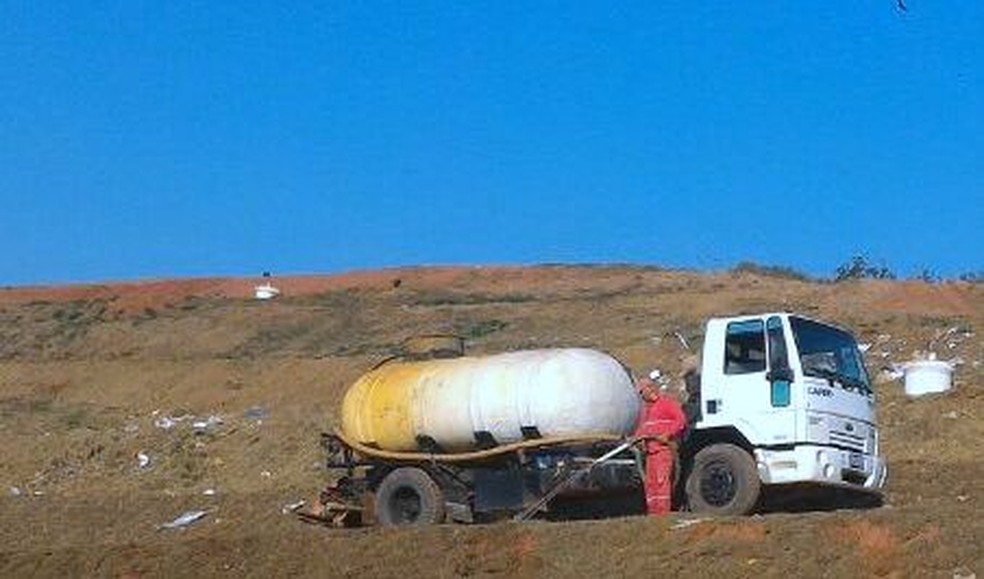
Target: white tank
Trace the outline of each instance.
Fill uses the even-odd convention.
[[[446,451],[466,450],[476,446],[478,438],[489,436],[498,444],[520,441],[534,431],[543,437],[586,434],[629,434],[634,426],[640,403],[630,376],[619,362],[605,353],[588,349],[551,349],[524,351],[488,356],[387,364],[364,375],[348,390],[343,401],[342,415],[345,434],[363,443],[374,444],[383,450],[410,451],[419,450],[421,440],[430,439]]]
[[[951,387],[951,380],[953,368],[948,362],[931,359],[907,362],[904,366],[904,373],[905,393],[910,396],[918,396],[931,393],[947,392]]]

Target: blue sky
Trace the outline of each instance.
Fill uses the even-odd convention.
[[[928,267],[945,277],[982,269],[984,209],[984,2],[910,0],[904,13],[890,0],[806,2],[370,2],[297,4],[288,2],[0,2],[0,284],[236,274],[329,272],[399,265],[572,262],[622,262],[720,270],[743,260],[784,265],[825,276],[858,251],[906,276]]]

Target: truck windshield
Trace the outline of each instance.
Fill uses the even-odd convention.
[[[866,394],[871,394],[870,382],[864,365],[862,356],[852,335],[842,330],[803,318],[791,317],[790,321],[798,351],[804,375],[824,378],[833,382],[839,382],[844,388]]]

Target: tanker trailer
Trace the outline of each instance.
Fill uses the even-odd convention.
[[[488,356],[427,360],[390,360],[367,372],[350,387],[343,398],[341,430],[323,436],[329,452],[329,468],[345,470],[345,475],[325,491],[322,504],[348,506],[347,513],[360,509],[364,518],[374,518],[384,525],[439,522],[448,519],[467,521],[548,510],[554,495],[593,495],[621,490],[631,494],[638,486],[637,458],[624,439],[634,428],[640,404],[630,373],[619,361],[601,351],[579,348],[519,351]]]

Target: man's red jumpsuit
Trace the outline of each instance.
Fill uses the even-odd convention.
[[[672,480],[675,451],[670,445],[686,430],[687,422],[681,406],[676,400],[669,396],[658,392],[658,387],[654,387],[655,397],[648,400],[644,397],[644,402],[634,436],[643,438],[657,436],[664,437],[671,442],[667,444],[651,438],[643,442],[646,455],[646,469],[645,492],[647,511],[650,515],[665,514],[671,511]]]

